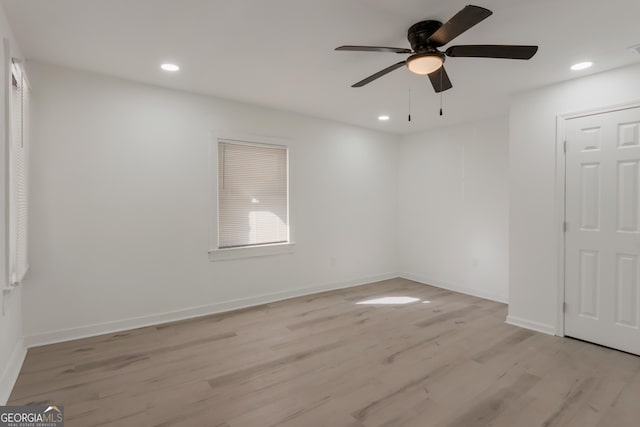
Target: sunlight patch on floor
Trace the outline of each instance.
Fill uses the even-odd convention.
[[[356,304],[361,305],[394,305],[407,304],[420,301],[420,299],[412,297],[403,296],[399,296],[395,297],[389,296],[391,297],[384,297],[357,302]]]

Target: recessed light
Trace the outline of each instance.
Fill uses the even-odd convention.
[[[167,71],[174,72],[179,70],[180,68],[178,65],[170,63],[164,63],[161,65],[161,69]]]
[[[593,63],[589,61],[585,62],[583,62],[577,63],[571,66],[571,70],[576,71],[583,70],[589,68],[593,65]]]
[[[379,117],[378,115],[378,120],[381,121],[387,121],[391,118],[387,115],[380,115]]]

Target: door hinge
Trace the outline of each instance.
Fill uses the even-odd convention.
[[[563,313],[567,313],[568,311],[568,304],[565,302],[563,302],[563,306],[562,307]]]
[[[566,155],[567,152],[567,143],[566,139],[563,143],[563,150]]]
[[[563,229],[564,233],[568,232],[569,226],[567,221],[564,221],[563,224]]]

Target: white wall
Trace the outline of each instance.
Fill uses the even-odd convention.
[[[524,93],[513,98],[510,113],[509,176],[510,204],[509,233],[510,259],[509,264],[510,292],[509,322],[551,333],[556,333],[560,315],[558,304],[558,272],[559,225],[556,210],[556,118],[558,114],[577,112],[625,103],[640,101],[640,64]]]
[[[402,276],[423,282],[500,301],[508,300],[508,195],[507,191],[508,147],[508,119],[507,116],[481,122],[405,136],[400,145],[398,165],[398,206],[399,212],[398,238],[399,270]]]
[[[60,340],[231,308],[282,297],[395,276],[396,198],[397,180],[396,167],[397,137],[350,126],[43,64],[29,63],[33,112],[30,245],[31,272],[24,286],[24,320],[29,344]],[[209,201],[213,194],[208,157],[213,128],[290,140],[291,219],[297,245],[293,255],[217,262],[208,261],[209,229],[214,223]]]
[[[5,404],[8,398],[23,361],[25,354],[22,325],[22,302],[21,287],[11,289],[10,293],[4,292],[0,296],[0,347],[0,405]],[[0,6],[0,83],[0,145],[0,166],[0,215],[0,289],[8,287],[8,270],[6,262],[6,198],[7,158],[5,148],[7,144],[6,102],[9,75],[5,69],[5,58],[16,57],[20,59],[21,55],[3,10]],[[9,52],[5,52],[3,39],[7,39],[9,43]]]

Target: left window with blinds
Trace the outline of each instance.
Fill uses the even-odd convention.
[[[288,225],[287,147],[259,144],[253,144],[230,141],[220,141],[218,148],[218,177],[219,217],[219,249],[281,243],[287,243],[289,238]]]
[[[27,246],[28,234],[28,158],[29,140],[28,111],[29,89],[24,70],[20,63],[14,62],[12,66],[10,107],[11,125],[11,132],[9,152],[9,234],[10,238],[9,243],[10,278],[13,285],[19,284],[23,279],[29,267]]]
[[[292,245],[290,234],[289,207],[289,181],[288,170],[289,154],[288,147],[284,145],[221,138],[216,141],[217,161],[217,240],[215,248],[210,253],[210,259],[215,260],[270,255],[290,252]]]

